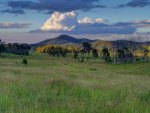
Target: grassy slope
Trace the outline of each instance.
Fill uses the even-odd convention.
[[[149,113],[150,109],[150,63],[128,64],[118,64],[120,65],[106,64],[102,63],[93,61],[82,63],[76,62],[71,59],[58,59],[50,58],[47,56],[44,55],[40,56],[33,56],[29,58],[29,65],[25,66],[21,64],[21,58],[0,58],[0,113]]]

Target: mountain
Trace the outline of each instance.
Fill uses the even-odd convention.
[[[92,40],[84,38],[80,39],[75,38],[67,35],[61,35],[55,38],[49,39],[48,39],[38,43],[34,44],[31,45],[33,46],[37,46],[35,47],[40,46],[51,44],[61,44],[72,43],[76,44],[86,42],[90,42],[88,43],[93,42],[97,41],[96,40]]]
[[[95,49],[99,49],[104,47],[113,48],[111,49],[116,48],[122,48],[127,47],[136,46],[136,47],[141,45],[142,46],[146,45],[150,45],[150,42],[135,42],[127,40],[120,40],[112,41],[96,40],[92,40],[84,38],[80,39],[75,38],[67,35],[61,35],[55,38],[45,40],[38,43],[33,44],[30,46],[35,47],[42,46],[50,44],[55,44],[65,46],[72,45],[76,45],[81,46],[81,43],[86,42],[92,43],[92,47],[97,48]]]

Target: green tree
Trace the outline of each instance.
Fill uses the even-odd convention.
[[[97,58],[98,56],[98,54],[97,49],[93,49],[92,52],[94,58]]]
[[[5,51],[6,47],[6,45],[4,41],[3,43],[0,39],[0,56],[1,54],[1,53]]]
[[[110,54],[108,48],[103,48],[102,50],[103,58],[105,61],[109,63],[113,61],[112,60],[110,56]]]
[[[85,51],[89,53],[90,53],[90,51],[92,48],[90,43],[86,42],[85,42],[81,45],[83,45],[84,52]]]

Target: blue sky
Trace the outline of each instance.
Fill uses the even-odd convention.
[[[63,34],[70,34],[79,37],[89,34],[89,39],[101,35],[124,35],[133,34],[137,32],[150,32],[150,12],[149,14],[150,6],[150,0],[75,0],[34,0],[0,0],[0,39],[6,40],[8,42],[30,42],[30,38],[32,39],[31,43],[39,41],[47,38],[51,38],[56,35]],[[39,38],[40,35],[43,38]],[[93,37],[90,36],[93,35]],[[25,37],[28,36],[28,38]]]

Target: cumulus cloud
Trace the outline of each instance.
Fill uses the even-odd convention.
[[[109,21],[106,19],[99,18],[95,19],[87,17],[84,18],[79,20],[78,23],[81,24],[89,24],[102,23],[107,23]]]
[[[57,12],[53,13],[51,17],[47,20],[41,28],[42,31],[73,31],[71,30],[75,29],[77,22],[77,14],[75,12],[71,12],[63,13],[62,13]]]
[[[8,29],[17,28],[15,29],[20,28],[26,28],[30,26],[32,24],[28,23],[14,23],[11,22],[7,23],[0,23],[0,29]]]
[[[150,1],[148,0],[133,0],[129,2],[128,3],[119,5],[118,7],[121,7],[119,8],[124,7],[144,7],[150,5]]]
[[[47,10],[49,12],[55,11],[64,12],[68,12],[76,10],[89,10],[95,8],[103,8],[106,6],[102,5],[96,5],[94,4],[99,3],[99,0],[39,0],[35,1],[27,0],[29,1],[22,0],[19,0],[15,1],[8,1],[8,3],[7,3],[9,7],[14,8],[28,9],[31,10],[38,10],[42,11]]]
[[[41,28],[42,29],[35,30],[31,32],[45,32],[62,33],[80,34],[131,34],[136,32],[138,28],[146,28],[146,27],[150,28],[150,20],[133,21],[129,22],[125,22],[111,23],[106,19],[99,18],[95,19],[87,17],[83,18],[79,20],[77,20],[77,14],[74,12],[70,12],[64,13],[54,12],[51,17],[47,20]]]

